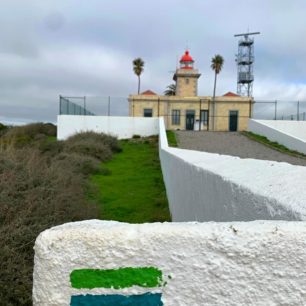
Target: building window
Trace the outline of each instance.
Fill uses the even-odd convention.
[[[172,125],[180,125],[180,110],[172,110]]]
[[[152,117],[153,113],[152,109],[144,109],[144,117]]]
[[[189,79],[187,79],[189,78],[185,79],[185,83],[188,84],[189,84]]]

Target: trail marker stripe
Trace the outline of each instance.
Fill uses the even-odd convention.
[[[161,306],[164,304],[161,300],[161,293],[147,293],[140,295],[132,295],[128,296],[120,295],[82,295],[72,296],[70,306],[98,306],[96,305],[103,306],[118,306],[122,305],[127,306]]]
[[[134,286],[146,287],[147,288],[160,287],[162,280],[162,272],[158,269],[153,267],[133,268],[129,267],[127,268],[123,268],[106,270],[94,269],[81,269],[72,271],[70,275],[70,281],[73,288],[82,289],[105,288],[110,288],[119,289],[128,288]]]

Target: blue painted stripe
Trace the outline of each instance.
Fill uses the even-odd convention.
[[[153,294],[155,293],[146,293],[141,295],[132,295],[128,296],[120,295],[114,294],[116,295],[92,295],[88,294],[86,295],[82,295],[72,296],[70,304],[72,306],[129,306],[161,306],[164,304],[161,300],[161,294],[159,293]]]

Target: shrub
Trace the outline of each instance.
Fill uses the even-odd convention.
[[[103,133],[87,132],[82,132],[70,137],[67,141],[67,143],[71,143],[84,141],[90,139],[91,139],[96,143],[101,143],[107,146],[109,146],[112,152],[121,152],[121,148],[118,141],[115,137]]]
[[[57,160],[51,163],[37,150],[29,148],[19,150],[8,150],[0,153],[0,182],[1,186],[0,195],[0,233],[1,237],[0,244],[0,268],[1,272],[0,285],[0,300],[6,305],[31,305],[32,274],[33,262],[33,243],[40,232],[49,227],[67,222],[94,218],[98,218],[98,210],[94,204],[88,202],[84,190],[86,183],[82,175],[76,175],[78,167],[84,167],[81,160],[78,165],[70,161],[74,158],[64,159],[65,165]]]
[[[47,139],[42,140],[44,141],[39,142],[37,147],[40,151],[42,153],[46,155],[47,156],[53,157],[56,155],[61,153],[64,149],[64,142],[60,141],[50,141]]]
[[[56,137],[56,126],[50,123],[34,123],[28,124],[23,126],[13,127],[7,130],[7,131],[3,136],[1,140],[2,144],[7,145],[13,145],[17,147],[23,147],[32,143],[46,139],[49,137]]]
[[[90,156],[82,155],[74,153],[69,154],[70,153],[63,153],[59,154],[52,162],[54,167],[59,166],[57,167],[64,168],[68,168],[73,172],[77,174],[81,174],[85,176],[98,173],[101,172],[100,161],[97,159]]]
[[[106,174],[110,173],[101,166],[101,161],[111,159],[112,153],[120,150],[117,140],[113,137],[104,134],[84,133],[76,135],[65,141],[53,141],[50,137],[56,134],[54,125],[38,123],[9,129],[1,139],[0,154],[0,267],[1,274],[0,281],[0,305],[32,305],[32,300],[33,246],[36,238],[40,232],[53,226],[67,222],[89,219],[99,217],[99,210],[95,204],[89,201],[88,194],[92,193],[91,187],[88,183],[88,176],[98,172]]]
[[[50,123],[33,123],[25,125],[14,127],[9,130],[6,135],[8,137],[15,137],[26,136],[32,139],[33,139],[39,135],[52,136],[56,136],[56,126]]]
[[[0,124],[0,130],[3,130],[7,128],[7,126],[1,123]]]
[[[110,147],[100,142],[95,142],[95,140],[90,138],[86,139],[72,141],[68,141],[65,145],[65,152],[72,153],[76,153],[78,154],[90,156],[97,159],[101,161],[106,161],[110,159],[112,155],[112,151],[111,151]]]

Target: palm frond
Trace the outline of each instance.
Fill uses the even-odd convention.
[[[176,93],[176,84],[174,83],[169,85],[168,85],[166,90],[164,92],[165,95],[168,96],[174,96]]]
[[[141,58],[137,58],[133,60],[133,67],[134,73],[138,76],[140,76],[144,69],[144,62]]]
[[[220,55],[218,54],[214,56],[211,61],[211,69],[215,71],[216,74],[219,74],[223,67],[224,61],[223,57]]]

